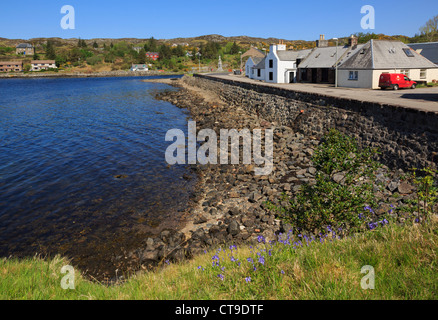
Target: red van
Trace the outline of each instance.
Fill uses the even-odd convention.
[[[380,75],[379,82],[379,87],[382,89],[391,88],[395,90],[397,90],[400,88],[410,88],[415,89],[417,83],[408,78],[407,76],[403,74],[393,73],[383,73]]]

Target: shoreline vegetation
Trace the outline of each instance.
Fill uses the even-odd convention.
[[[62,267],[69,264],[69,260],[57,256],[51,259],[31,258],[23,260],[0,258],[0,299],[27,300],[229,300],[263,300],[267,299],[282,300],[337,300],[341,299],[354,300],[407,300],[437,299],[438,281],[436,247],[438,240],[438,224],[436,220],[428,225],[420,224],[405,226],[392,225],[361,234],[356,237],[338,240],[328,239],[323,242],[315,241],[298,245],[280,244],[272,245],[261,242],[255,247],[241,246],[225,247],[202,254],[189,261],[168,264],[158,270],[139,273],[119,285],[109,286],[85,278],[77,271],[74,275],[74,289],[62,289],[61,282],[65,274],[59,273]],[[374,289],[362,289],[361,282],[365,275],[360,269],[366,265],[373,266],[375,274]]]
[[[374,193],[377,197],[375,207],[363,207],[367,218],[363,232],[343,233],[320,226],[314,230],[298,230],[271,208],[288,208],[289,200],[299,193],[302,185],[316,185],[318,168],[310,162],[320,143],[315,137],[305,137],[289,128],[248,113],[238,106],[229,106],[216,94],[192,85],[189,76],[181,79],[150,79],[141,81],[167,83],[181,90],[159,93],[156,98],[167,101],[181,108],[187,108],[198,128],[210,128],[217,132],[221,129],[274,128],[274,172],[269,176],[254,176],[252,165],[194,165],[190,168],[199,176],[199,188],[190,196],[197,204],[187,214],[187,224],[182,230],[174,231],[164,230],[158,238],[147,239],[147,246],[139,255],[140,271],[127,277],[116,279],[112,286],[82,277],[78,270],[75,290],[63,290],[60,285],[62,266],[69,263],[66,258],[56,257],[43,260],[38,257],[22,260],[0,259],[1,295],[3,299],[246,299],[436,299],[438,279],[435,248],[438,237],[436,216],[432,215],[429,223],[415,223],[413,213],[403,206],[415,201],[415,187],[404,179],[406,173],[382,166],[377,171]],[[361,269],[365,265],[374,266],[376,274],[376,290],[365,290],[360,287]],[[337,171],[331,180],[341,184],[346,175]],[[151,270],[146,270],[148,265],[159,266]]]

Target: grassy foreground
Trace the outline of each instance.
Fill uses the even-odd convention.
[[[394,225],[383,226],[354,238],[338,239],[333,238],[313,239],[304,238],[290,239],[283,238],[283,242],[273,245],[265,243],[261,237],[257,246],[236,247],[232,246],[215,250],[201,255],[192,260],[181,263],[167,265],[161,270],[143,273],[131,278],[123,284],[109,287],[86,280],[76,270],[74,282],[75,288],[64,290],[61,286],[61,280],[67,273],[61,274],[61,268],[69,262],[65,259],[57,257],[48,261],[36,258],[26,260],[0,259],[0,299],[174,299],[178,300],[233,299],[245,300],[286,299],[438,299],[437,249],[438,245],[438,223],[435,221],[428,225],[415,225],[402,227]],[[368,274],[360,272],[364,264],[373,266],[375,273],[374,289],[361,289],[361,279]]]

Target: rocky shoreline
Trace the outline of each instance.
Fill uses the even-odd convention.
[[[283,222],[267,208],[266,201],[280,206],[283,194],[293,197],[303,183],[313,183],[317,169],[313,167],[310,159],[319,142],[316,137],[306,136],[295,131],[290,127],[263,119],[257,114],[249,114],[238,106],[229,106],[214,93],[192,86],[189,80],[185,77],[181,79],[151,80],[157,82],[163,82],[180,88],[176,91],[168,91],[157,94],[157,99],[167,101],[178,107],[187,109],[197,124],[197,131],[204,128],[213,129],[216,133],[221,129],[240,129],[270,128],[274,129],[274,169],[269,176],[254,176],[254,165],[191,165],[191,169],[199,176],[198,186],[191,197],[195,205],[187,213],[187,222],[182,230],[164,230],[158,237],[146,239],[143,247],[136,254],[142,269],[146,269],[152,266],[193,257],[213,247],[228,244],[255,243],[260,235],[267,241],[276,240],[279,234],[291,230],[291,226]],[[377,173],[375,192],[380,204],[374,211],[377,218],[391,209],[390,205],[399,206],[413,198],[414,187],[401,180],[403,170],[391,170],[384,165]],[[402,223],[407,219],[408,213],[391,213],[398,222]],[[376,187],[383,184],[383,189]]]

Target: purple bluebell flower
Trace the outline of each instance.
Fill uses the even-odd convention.
[[[251,282],[251,277],[246,277],[245,280],[247,283]]]
[[[262,264],[263,266],[265,262],[265,258],[262,256],[260,256],[258,260],[258,262]]]
[[[218,273],[218,277],[223,281],[225,277],[223,276],[225,275],[219,274]]]

